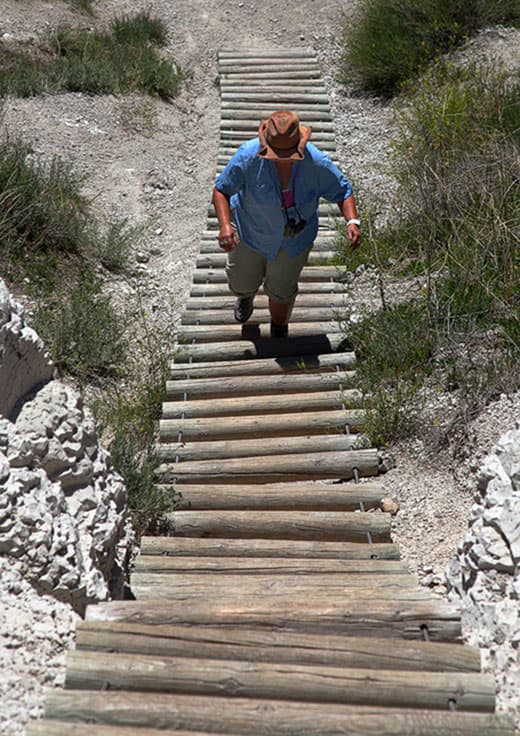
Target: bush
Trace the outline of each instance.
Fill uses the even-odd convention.
[[[177,95],[186,77],[185,73],[175,64],[160,58],[154,46],[166,44],[166,26],[161,20],[142,12],[133,17],[128,16],[114,19],[108,32],[101,33],[82,30],[61,30],[52,37],[50,53],[36,61],[26,54],[11,56],[8,62],[0,54],[0,94],[27,96],[39,94],[44,90],[52,92],[66,91],[96,94],[122,94],[134,91],[139,91],[169,99]]]
[[[85,268],[81,274],[77,285],[73,288],[69,298],[64,295],[52,306],[44,306],[35,314],[35,327],[46,343],[56,364],[77,378],[82,383],[118,374],[125,356],[126,339],[123,319],[118,316],[108,296],[103,294],[100,281],[94,276],[89,268]]]
[[[499,23],[520,24],[520,7],[515,0],[507,0],[491,3],[480,0],[363,0],[357,21],[353,23],[350,18],[344,29],[344,52],[340,68],[340,78],[345,82],[350,80],[352,73],[358,78],[363,89],[384,96],[392,96],[408,81],[426,68],[429,62],[460,43],[486,25]]]
[[[104,231],[97,236],[95,246],[96,255],[103,266],[109,270],[115,272],[122,271],[128,264],[133,246],[136,247],[143,236],[144,228],[140,226],[131,226],[126,218],[121,220],[114,220],[110,222]]]

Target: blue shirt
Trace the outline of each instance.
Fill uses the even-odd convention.
[[[318,230],[318,208],[320,197],[332,202],[342,202],[352,194],[351,184],[327,155],[310,143],[306,145],[303,160],[295,162],[292,167],[290,186],[294,196],[295,207],[285,212],[282,207],[282,194],[275,162],[258,157],[259,139],[255,138],[246,142],[237,150],[221,173],[217,177],[215,185],[218,190],[230,198],[230,206],[242,242],[256,252],[266,257],[268,261],[274,260],[280,249],[284,249],[290,257],[295,257],[310,247],[314,241]],[[304,227],[295,237],[284,237],[284,229],[288,218],[307,221]]]

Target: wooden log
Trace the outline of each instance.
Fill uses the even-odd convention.
[[[176,352],[177,358],[184,363],[190,359],[195,362],[230,360],[246,360],[266,358],[274,358],[278,359],[297,356],[321,356],[326,353],[342,352],[347,346],[347,342],[341,333],[331,333],[327,335],[322,334],[273,340],[268,338],[259,338],[253,341],[249,340],[243,340],[185,345],[178,345]]]
[[[136,654],[68,651],[66,687],[72,689],[98,690],[108,683],[110,690],[179,693],[203,695],[252,697],[311,702],[448,710],[450,701],[456,702],[459,711],[493,712],[495,702],[495,681],[491,675],[468,673],[421,673],[380,670],[371,672],[367,688],[367,671],[363,669],[343,668],[314,665],[250,662]]]
[[[44,719],[36,721],[29,721],[25,732],[26,736],[129,736],[129,730],[125,726],[107,725],[102,725],[94,723],[74,723],[55,720]],[[222,736],[222,734],[196,731],[176,731],[150,728],[140,728],[132,727],[131,732],[132,736]]]
[[[264,438],[260,444],[257,440],[228,440],[211,442],[181,443],[161,443],[157,449],[157,454],[163,463],[172,462],[177,462],[177,458],[183,461],[249,457],[248,458],[285,454],[302,454],[316,452],[343,452],[370,448],[370,441],[367,435],[358,434],[350,435],[314,435],[310,437],[285,437],[282,447],[278,438]]]
[[[224,129],[220,131],[220,141],[225,143],[225,145],[231,145],[236,146],[241,145],[242,142],[251,138],[251,131],[247,130],[240,131],[238,130],[228,130]],[[313,143],[319,147],[325,142],[335,142],[335,134],[332,132],[320,132],[313,136]]]
[[[159,475],[166,484],[179,481],[187,484],[194,483],[218,483],[241,484],[245,481],[251,483],[272,483],[300,481],[331,480],[353,480],[356,471],[363,478],[376,476],[379,472],[379,458],[376,450],[352,450],[348,452],[316,452],[309,456],[302,454],[288,454],[274,455],[264,459],[260,456],[195,461],[185,461],[159,466]]]
[[[515,736],[510,719],[479,713],[464,713],[332,704],[325,708],[319,703],[298,703],[277,700],[180,695],[149,693],[145,699],[141,693],[128,692],[51,690],[47,697],[46,714],[48,718],[102,724],[124,723],[127,728],[159,728],[164,735],[166,730],[211,731],[218,724],[219,732],[227,734],[246,734],[250,736],[317,736],[359,736],[364,733],[373,736],[488,736]]]
[[[261,339],[270,339],[270,328],[269,323],[260,324],[252,319],[246,324],[240,324],[232,322],[218,324],[182,325],[178,327],[178,338],[184,342],[210,343],[216,340],[217,342],[248,340],[255,341]],[[336,320],[332,318],[329,322],[320,322],[291,323],[289,329],[292,337],[304,337],[308,335],[314,336],[322,334],[327,335],[336,333],[343,334],[345,328]]]
[[[255,105],[246,105],[235,102],[231,105],[224,103],[221,109],[221,121],[232,121],[243,120],[258,125],[258,120],[267,118],[276,108],[265,106],[260,108]],[[314,103],[300,103],[296,111],[302,124],[310,123],[313,128],[323,122],[330,122],[332,118],[329,105],[318,105]],[[285,95],[289,96],[291,92],[282,88],[250,87],[250,90],[256,89],[260,94]],[[236,96],[241,93],[239,89],[226,87],[222,88],[223,94]],[[316,90],[314,88],[311,93],[316,94]]]
[[[213,253],[207,253],[199,255],[196,259],[196,268],[208,269],[209,268],[224,268],[227,262],[227,254],[222,252],[215,252]],[[332,263],[336,257],[335,251],[318,251],[311,251],[308,258],[308,264],[312,266],[315,265],[326,265]]]
[[[265,80],[269,81],[276,80],[281,80],[285,84],[289,83],[288,77],[285,71],[260,71],[250,70],[252,71],[242,73],[239,71],[228,71],[221,73],[220,78],[221,85],[225,82],[230,82],[241,85],[248,84],[261,80]],[[291,71],[291,80],[319,80],[321,75],[319,69],[295,71],[294,67]]]
[[[398,545],[383,543],[352,543],[321,541],[249,539],[217,539],[170,537],[142,537],[141,542],[141,552],[148,555],[183,556],[203,555],[224,558],[229,556],[246,558],[271,557],[290,559],[339,559],[354,560],[377,559],[400,560]]]
[[[141,555],[134,561],[134,573],[161,574],[167,573],[188,574],[216,573],[223,575],[294,575],[325,574],[334,576],[338,574],[367,576],[374,575],[410,575],[407,566],[403,561],[385,560],[339,560],[293,559],[267,557],[263,558],[254,558],[232,557],[219,558],[212,556],[181,557],[161,555]],[[417,586],[417,581],[414,577],[412,582]]]
[[[292,108],[297,109],[300,103],[312,103],[329,105],[328,95],[313,91],[306,92],[295,89],[292,93],[286,95],[278,93],[265,93],[260,90],[244,91],[240,93],[221,92],[221,99],[222,103],[238,101],[247,101],[257,103],[268,103],[272,106],[283,106],[287,105]],[[224,121],[221,121],[221,130],[222,126]]]
[[[330,310],[334,309],[339,310],[346,307],[347,303],[347,296],[343,293],[308,294],[302,293],[296,298],[295,309],[301,310],[312,308],[325,308]],[[186,309],[198,311],[201,310],[227,310],[231,311],[235,305],[236,298],[229,294],[222,296],[209,295],[204,297],[190,297],[186,303]],[[268,308],[268,299],[264,294],[260,294],[255,297],[254,304],[255,308],[264,310]]]
[[[272,539],[337,541],[350,542],[367,542],[367,531],[374,541],[390,541],[391,520],[387,514],[345,512],[267,511],[256,514],[238,510],[231,514],[226,511],[215,511],[209,510],[204,512],[192,511],[177,511],[172,514],[175,527],[175,535],[197,537]]]
[[[431,641],[451,642],[460,640],[460,616],[453,608],[440,602],[395,601],[387,599],[352,599],[325,601],[275,601],[250,603],[246,599],[234,600],[232,606],[227,601],[177,601],[173,607],[171,601],[155,600],[101,603],[87,607],[87,620],[97,620],[168,625],[177,623],[217,626],[228,628],[274,627],[281,631],[301,631],[324,634],[333,633],[348,636],[385,636],[390,638],[423,639],[423,633],[426,627]]]
[[[365,418],[364,410],[341,410],[314,412],[288,413],[275,416],[269,415],[226,417],[198,417],[190,419],[165,419],[160,421],[160,433],[163,441],[176,441],[180,432],[184,441],[197,440],[226,439],[284,436],[294,436],[300,434],[321,434],[333,432],[343,433],[347,425],[354,432],[362,430]],[[343,461],[344,457],[337,459]]]
[[[336,371],[344,371],[344,378],[341,382],[346,386],[351,386],[356,372],[347,370],[354,367],[356,363],[355,353],[350,352],[332,353],[319,356],[288,356],[284,358],[252,360],[242,362],[228,361],[205,362],[204,364],[183,363],[177,360],[170,365],[170,371],[173,379],[178,381],[180,376],[187,377],[194,379],[251,375],[255,375],[255,394],[257,390],[258,376],[273,375],[302,374],[311,375]]]
[[[260,62],[240,64],[223,64],[219,66],[219,74],[227,76],[228,80],[230,77],[244,79],[247,89],[247,80],[248,76],[252,76],[263,75],[271,73],[276,74],[280,69],[280,64],[270,61]],[[311,61],[299,60],[301,61],[283,63],[283,74],[281,77],[277,74],[277,78],[285,78],[288,82],[293,74],[298,74],[303,72],[311,77],[315,78],[320,75],[317,71],[315,63]],[[293,106],[300,100],[292,100]],[[281,100],[273,99],[273,104]],[[322,95],[326,101],[328,96]]]
[[[317,63],[317,58],[315,50],[311,47],[300,47],[302,48],[269,50],[265,49],[238,51],[234,48],[224,49],[220,49],[218,55],[219,62],[225,59],[231,59],[239,62],[244,59],[251,58],[258,58],[265,59],[274,58],[278,60],[282,59],[303,58],[310,58]]]
[[[341,269],[335,266],[305,266],[300,273],[300,281],[315,282],[324,281],[329,282],[335,279],[340,280],[341,273]],[[196,269],[193,274],[193,281],[196,283],[226,283],[227,281],[225,273],[223,269]]]
[[[252,378],[251,375],[235,375],[228,377],[197,378],[169,380],[166,384],[166,394],[169,399],[184,399],[185,394],[190,400],[197,398],[209,400],[215,398],[245,396],[250,396],[253,391],[255,396],[291,395],[317,393],[336,390],[341,386],[345,392],[352,382],[354,376],[352,371],[344,371],[313,373],[308,373],[304,369],[298,373],[294,372],[271,375],[259,375]],[[255,368],[260,369],[259,361],[251,361],[253,377]],[[197,366],[190,366],[190,374],[195,370]],[[320,360],[321,366],[325,364]]]
[[[263,438],[261,445],[257,440],[219,440],[211,442],[177,443],[160,443],[157,448],[157,454],[160,460],[165,464],[182,461],[243,458],[266,457],[271,455],[334,452],[348,452],[353,450],[368,449],[372,446],[367,435],[357,433],[349,435],[314,435],[310,437],[285,437],[282,448],[278,438]]]
[[[319,282],[313,283],[304,282],[299,285],[299,293],[300,297],[307,294],[330,294],[334,293],[346,295],[348,289],[344,284],[335,282]],[[229,289],[227,284],[216,284],[192,284],[190,291],[190,297],[216,297],[229,296]]]
[[[397,648],[395,640],[384,638],[345,637],[341,636],[284,632],[274,630],[252,629],[227,630],[217,627],[159,626],[97,621],[79,622],[76,631],[76,649],[83,650],[174,656],[182,656],[249,661],[254,650],[254,660],[258,662],[277,662],[312,665],[316,664],[335,667],[436,672],[480,672],[480,651],[475,647],[450,644],[401,640]]]
[[[252,116],[247,119],[234,118],[232,119],[221,119],[220,126],[220,132],[229,131],[233,132],[244,131],[251,132],[253,135],[258,129],[259,120],[262,116]],[[286,96],[286,101],[277,106],[280,107],[290,104],[289,95],[285,96],[274,92],[268,93],[260,92],[251,92],[249,99],[256,103],[256,98],[262,98],[257,101],[263,103],[271,97],[281,98]],[[334,124],[329,121],[311,121],[312,128],[316,135],[320,133],[334,133]],[[238,93],[224,93],[225,98],[236,98],[241,95]],[[297,105],[293,103],[292,108],[299,112],[300,103]],[[305,115],[305,111],[299,114],[304,121]],[[320,115],[322,114],[320,109]]]
[[[243,397],[219,398],[218,402],[213,399],[208,399],[167,402],[163,404],[162,416],[164,420],[183,417],[190,418],[207,416],[237,416],[241,414],[270,413],[281,413],[288,411],[308,411],[343,408],[353,408],[361,406],[363,402],[362,394],[358,390],[316,391],[309,393],[299,393],[279,395],[248,396],[246,402]]]
[[[300,88],[324,92],[323,81],[315,77],[304,79],[300,78],[291,80],[290,87],[286,80],[282,78],[273,79],[250,76],[247,83],[249,87],[254,88],[268,89],[274,91],[279,90],[283,92],[296,88]],[[239,92],[243,89],[243,85],[236,82],[234,75],[228,79],[223,79],[219,84],[221,90]]]
[[[379,508],[384,495],[381,484],[372,482],[354,484],[347,483],[335,484],[312,483],[294,484],[275,484],[249,485],[243,484],[237,487],[226,485],[197,486],[193,485],[185,486],[177,485],[176,490],[181,496],[181,508],[196,510],[241,510],[249,509],[264,510],[303,510],[354,511],[359,510],[361,502],[365,509]]]
[[[188,307],[183,313],[181,320],[182,325],[215,325],[217,330],[224,323],[231,321],[231,313],[228,313],[222,309],[212,309],[210,306],[211,299],[207,299],[207,303],[204,309],[199,310]],[[292,331],[295,323],[317,323],[326,324],[328,329],[330,324],[337,324],[336,312],[328,306],[326,307],[314,307],[308,308],[296,307],[291,317],[291,324],[289,329]],[[249,326],[258,323],[269,324],[271,317],[269,310],[255,308],[253,315],[248,321]],[[184,330],[184,327],[180,327],[179,330]]]

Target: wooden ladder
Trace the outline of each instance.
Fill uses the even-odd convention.
[[[319,235],[302,280],[288,339],[268,339],[269,319],[266,296],[257,295],[254,316],[246,326],[235,324],[223,268],[226,259],[216,243],[216,218],[210,209],[188,303],[182,319],[183,343],[172,369],[160,430],[163,478],[182,495],[181,506],[172,516],[173,537],[145,538],[130,581],[136,600],[89,606],[86,621],[78,626],[76,651],[69,653],[66,688],[48,693],[45,719],[28,727],[30,736],[147,736],[229,734],[248,736],[513,736],[512,723],[495,715],[495,682],[480,671],[479,651],[461,644],[460,614],[423,589],[407,569],[391,539],[391,515],[384,513],[378,476],[378,454],[362,431],[364,419],[360,394],[355,387],[355,356],[345,348],[340,319],[346,294],[333,264],[334,206],[321,205]],[[248,51],[222,50],[219,61],[222,96],[221,148],[218,163],[220,169],[240,142],[255,135],[259,120],[278,108],[294,109],[313,128],[312,141],[335,157],[334,130],[315,52],[303,49]]]

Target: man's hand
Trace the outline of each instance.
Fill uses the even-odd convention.
[[[218,237],[218,241],[219,245],[224,251],[228,252],[232,250],[239,242],[239,238],[236,232],[232,229],[231,225],[220,228]]]
[[[347,235],[350,241],[352,249],[358,248],[361,243],[361,232],[360,227],[354,224],[347,225]]]

